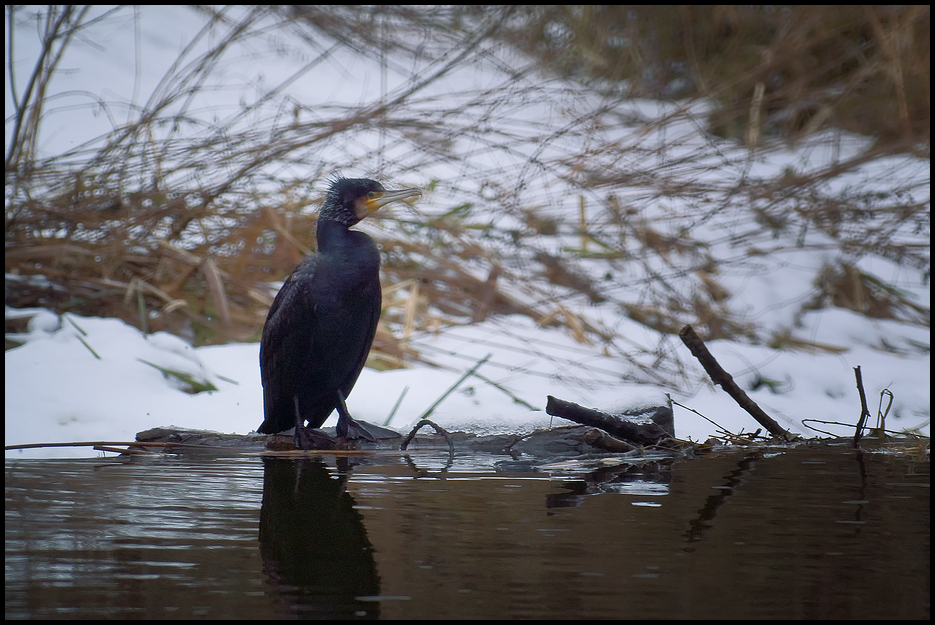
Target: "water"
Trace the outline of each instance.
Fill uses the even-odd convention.
[[[771,452],[734,452],[674,463],[616,464],[612,460],[534,470],[529,463],[498,463],[503,457],[465,456],[445,471],[443,459],[429,456],[345,458],[330,455],[308,460],[142,458],[83,460],[6,460],[6,618],[279,618],[284,617],[429,618],[930,618],[930,466],[927,454],[858,453],[845,447],[820,447]]]

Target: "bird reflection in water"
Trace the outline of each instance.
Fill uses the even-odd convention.
[[[339,473],[334,476],[320,459],[300,459],[264,458],[264,483],[259,535],[261,556],[268,582],[281,603],[284,618],[379,618],[379,602],[367,599],[379,596],[379,581],[372,547],[353,498],[345,489],[348,467],[346,458],[339,458]]]

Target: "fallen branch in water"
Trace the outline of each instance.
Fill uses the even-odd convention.
[[[721,386],[736,402],[773,435],[788,441],[798,438],[798,436],[784,429],[761,409],[734,381],[731,375],[722,368],[690,325],[686,325],[679,332],[680,338],[702,365],[714,383]]]
[[[589,408],[583,407],[574,403],[548,396],[546,410],[548,414],[570,420],[580,424],[598,428],[617,438],[639,445],[655,445],[670,437],[669,433],[654,423],[637,423],[623,420],[613,415]]]
[[[400,450],[405,450],[415,436],[419,429],[426,425],[430,425],[441,435],[445,438],[449,446],[450,455],[453,459],[454,453],[454,443],[452,437],[446,430],[435,423],[427,419],[421,419],[415,426],[401,444]]]

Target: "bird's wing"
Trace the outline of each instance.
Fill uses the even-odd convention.
[[[296,378],[294,372],[300,369],[303,360],[312,348],[311,343],[317,321],[313,304],[303,293],[306,278],[300,274],[293,274],[286,281],[276,297],[270,309],[261,341],[260,354],[261,378],[264,391],[265,420],[259,431],[271,433],[287,430],[295,425],[295,407],[294,402]]]
[[[372,300],[373,305],[369,311],[370,315],[368,320],[369,328],[359,356],[358,363],[356,370],[357,372],[354,377],[355,381],[365,364],[371,349],[382,310],[381,298],[379,297]],[[376,286],[377,295],[381,295],[379,283]]]

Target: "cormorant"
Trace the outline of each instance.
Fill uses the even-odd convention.
[[[380,259],[376,243],[365,233],[349,229],[363,218],[389,203],[421,196],[421,191],[414,188],[388,192],[374,180],[339,178],[333,181],[321,208],[317,228],[318,251],[305,258],[285,281],[269,311],[263,333],[260,350],[261,379],[264,390],[265,419],[258,429],[259,433],[277,433],[297,426],[296,437],[307,420],[310,428],[318,428],[336,408],[339,414],[337,432],[340,437],[374,439],[366,429],[351,418],[344,403],[363,367],[372,344],[381,310]]]

